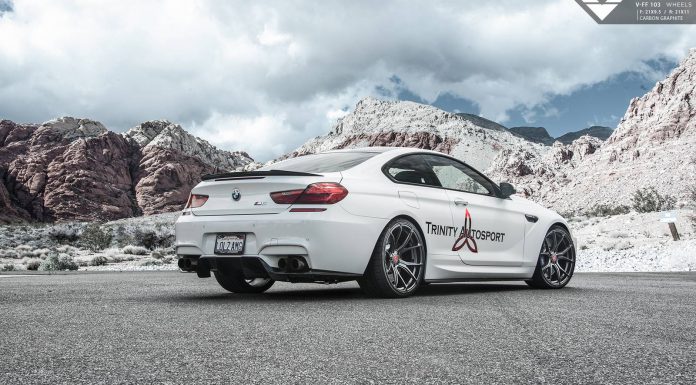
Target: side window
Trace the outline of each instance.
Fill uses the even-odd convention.
[[[419,154],[414,154],[401,157],[389,163],[385,171],[397,182],[435,186],[440,186],[438,179],[429,166],[425,159],[425,155]]]
[[[442,187],[450,189],[479,194],[490,195],[493,193],[492,184],[479,174],[464,164],[445,157],[431,155],[427,155],[427,160]]]

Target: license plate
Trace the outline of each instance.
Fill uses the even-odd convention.
[[[226,254],[230,255],[238,254],[242,254],[244,248],[245,238],[245,234],[218,234],[216,238],[215,245],[214,254]]]

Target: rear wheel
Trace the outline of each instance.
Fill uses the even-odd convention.
[[[229,270],[231,271],[214,271],[214,274],[217,281],[223,288],[231,292],[238,293],[261,293],[269,289],[274,283],[273,279],[265,278],[258,278],[248,279],[238,272]]]
[[[567,230],[559,226],[553,226],[547,233],[543,241],[536,268],[532,279],[525,282],[530,286],[536,288],[551,289],[558,289],[566,286],[572,277],[575,265],[575,248],[571,237]]]
[[[404,218],[397,218],[389,223],[380,236],[364,276],[358,282],[366,295],[390,298],[407,297],[414,293],[422,283],[425,269],[425,245],[420,232],[414,223]]]

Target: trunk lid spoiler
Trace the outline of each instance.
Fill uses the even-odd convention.
[[[269,170],[267,171],[257,171],[235,172],[212,174],[203,175],[202,179],[203,181],[216,180],[230,180],[246,178],[254,178],[272,176],[322,176],[319,174],[281,170]]]

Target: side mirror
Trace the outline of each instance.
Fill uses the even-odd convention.
[[[511,184],[504,182],[499,184],[499,187],[501,195],[500,198],[505,199],[509,198],[512,195],[516,194],[516,190],[515,189]]]

